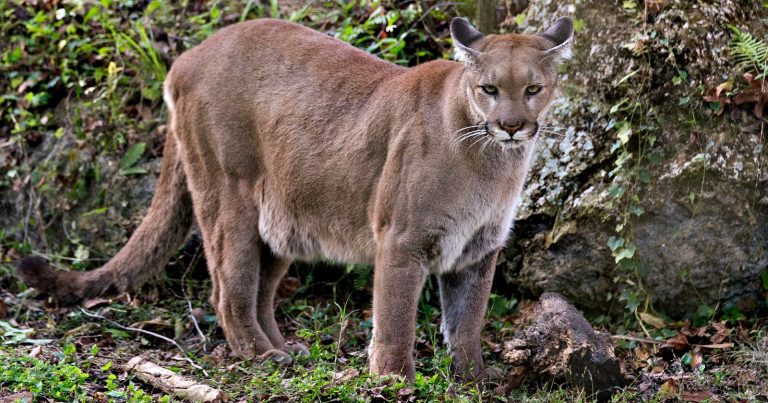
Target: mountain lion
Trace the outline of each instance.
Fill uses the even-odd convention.
[[[329,36],[292,23],[265,18],[228,26],[185,53],[172,65],[163,89],[169,115],[168,132],[157,190],[146,217],[122,250],[101,268],[89,272],[53,271],[41,258],[24,258],[17,267],[22,280],[66,305],[104,294],[134,289],[160,272],[184,240],[194,219],[200,228],[213,287],[211,300],[232,352],[241,358],[269,357],[290,362],[289,350],[274,318],[275,289],[292,261],[321,259],[374,265],[373,328],[369,360],[371,373],[414,376],[413,350],[418,297],[428,274],[438,275],[442,311],[442,331],[458,376],[478,377],[483,371],[480,334],[498,253],[508,238],[542,119],[555,94],[558,65],[571,54],[572,22],[562,17],[541,35],[484,35],[459,17],[449,25],[458,62],[439,60],[404,69]]]

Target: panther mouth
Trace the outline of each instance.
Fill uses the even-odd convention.
[[[486,136],[487,134],[502,144],[517,144],[529,141],[535,137],[539,130],[539,126],[537,122],[532,130],[525,130],[521,129],[510,135],[507,131],[501,131],[494,133],[490,128],[486,122],[484,126]]]

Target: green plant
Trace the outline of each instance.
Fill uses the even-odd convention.
[[[752,71],[757,73],[756,79],[762,79],[768,77],[768,42],[755,38],[749,33],[743,32],[733,25],[729,25],[729,29],[733,32],[733,36],[729,45],[730,55],[737,67],[743,70]]]
[[[763,289],[764,293],[766,294],[765,299],[765,303],[768,304],[768,268],[761,270],[760,276]]]
[[[160,99],[162,95],[162,84],[167,74],[167,68],[156,48],[154,39],[151,33],[147,31],[143,24],[138,20],[134,25],[132,35],[122,32],[117,32],[114,27],[110,27],[113,36],[119,48],[135,53],[137,60],[133,65],[134,70],[140,73],[142,77],[141,92],[143,96],[151,101],[156,101]]]
[[[83,372],[75,365],[65,363],[49,364],[38,359],[22,356],[12,356],[0,354],[0,385],[14,391],[28,391],[38,398],[49,398],[61,401],[81,401],[86,399],[88,395],[84,388],[85,383],[89,375]]]
[[[4,345],[31,344],[40,345],[49,344],[52,340],[48,339],[32,339],[28,337],[34,333],[34,329],[20,329],[3,320],[0,320],[0,339],[2,339]]]
[[[369,285],[372,279],[373,275],[373,267],[366,265],[350,264],[346,266],[346,274],[351,274],[353,277],[353,285],[354,289],[358,291],[362,291],[365,287]]]
[[[140,142],[135,144],[126,151],[120,162],[119,174],[123,175],[142,174],[146,173],[146,170],[140,167],[136,167],[135,165],[143,154],[146,147],[146,143]]]
[[[633,221],[646,213],[641,203],[640,188],[650,183],[652,179],[649,167],[655,160],[650,150],[656,142],[655,128],[648,126],[637,126],[633,123],[635,111],[641,108],[640,103],[624,98],[610,108],[609,114],[617,117],[609,123],[608,128],[615,130],[615,140],[609,151],[615,155],[614,167],[608,174],[611,181],[607,191],[609,199],[607,207],[616,211],[614,233],[606,242],[614,258],[617,270],[613,280],[622,287],[618,297],[630,315],[624,319],[635,320],[638,325],[643,326],[642,313],[647,318],[656,317],[651,314],[651,297],[644,285],[644,278],[650,270],[649,266],[638,258],[632,227]]]
[[[377,56],[398,64],[405,65],[416,63],[420,60],[433,58],[432,53],[425,49],[417,50],[409,50],[408,46],[418,49],[428,38],[422,30],[416,29],[415,24],[423,11],[414,4],[401,8],[386,9],[383,1],[373,1],[368,5],[372,11],[365,20],[361,22],[355,21],[355,11],[363,4],[353,1],[336,0],[333,18],[341,20],[340,28],[335,33],[336,37]]]

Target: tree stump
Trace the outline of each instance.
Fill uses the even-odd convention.
[[[573,386],[583,387],[587,393],[597,395],[601,400],[609,397],[612,388],[626,385],[627,381],[621,372],[619,362],[614,354],[610,336],[605,332],[595,331],[580,312],[559,294],[545,292],[530,314],[532,323],[504,344],[503,355],[504,360],[514,365],[513,373],[526,375],[532,373],[546,375]]]

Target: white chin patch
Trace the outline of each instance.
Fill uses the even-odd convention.
[[[528,139],[528,135],[524,133],[519,131],[518,132],[514,134],[511,138],[514,140],[519,141],[524,141]]]
[[[511,137],[506,131],[499,131],[495,133],[494,136],[497,140],[504,141],[510,140],[511,139],[515,137]]]

